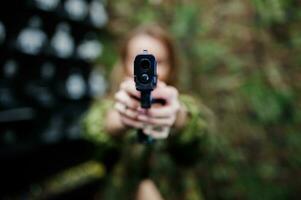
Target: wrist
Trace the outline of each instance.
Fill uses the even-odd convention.
[[[180,129],[184,128],[187,122],[188,118],[188,112],[185,106],[181,104],[179,109],[176,115],[176,119],[174,125],[174,126],[176,129]]]

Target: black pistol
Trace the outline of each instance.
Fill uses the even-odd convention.
[[[139,54],[135,57],[134,64],[134,77],[136,89],[137,90],[141,92],[141,96],[140,101],[141,107],[146,109],[150,108],[152,103],[151,92],[156,88],[157,82],[157,63],[155,58],[153,54],[148,54],[147,50],[143,50],[143,54]],[[153,138],[143,133],[143,130],[139,129],[138,132],[138,138],[139,142],[149,144],[153,142]]]

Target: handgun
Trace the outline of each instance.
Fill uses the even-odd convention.
[[[143,53],[136,56],[134,60],[134,78],[136,89],[137,90],[141,92],[140,102],[141,106],[141,107],[146,109],[150,108],[152,103],[151,92],[156,88],[157,84],[157,63],[154,55],[150,54],[148,54],[147,50],[143,50]],[[150,136],[145,134],[142,129],[139,129],[137,134],[138,136],[138,141],[142,143],[146,143],[148,144],[153,143],[154,139]]]

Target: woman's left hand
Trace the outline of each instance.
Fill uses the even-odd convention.
[[[154,106],[149,109],[145,112],[143,112],[144,110],[145,109],[141,109],[141,113],[145,114],[140,114],[138,115],[138,119],[148,125],[155,127],[171,128],[174,124],[177,118],[177,114],[180,109],[180,104],[178,98],[178,91],[175,87],[164,85],[166,84],[158,84],[158,86],[152,93],[152,98],[157,99],[162,99],[166,102],[165,105],[160,106],[158,107]],[[147,132],[146,130],[146,134],[150,134],[151,135],[155,138],[164,138],[168,136],[169,135],[165,133],[162,135],[160,135],[159,132],[154,131],[152,132]]]

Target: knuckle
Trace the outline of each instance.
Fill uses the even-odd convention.
[[[120,85],[120,89],[124,89],[125,87],[125,82],[122,82]]]
[[[114,107],[120,114],[120,109],[118,105],[115,105]]]
[[[120,92],[120,96],[127,96],[127,92],[124,90],[120,90],[119,94]]]
[[[170,87],[170,91],[173,96],[176,97],[177,97],[179,93],[178,94],[178,90],[174,87]]]
[[[118,99],[120,94],[120,91],[119,91],[115,93],[114,96],[115,99]]]
[[[135,108],[135,102],[131,99],[129,99],[128,104],[129,107],[134,108]]]
[[[128,116],[132,118],[134,117],[134,113],[130,110],[128,110],[130,109],[126,110],[127,117]]]
[[[117,102],[114,106],[115,109],[119,111],[120,109],[121,111],[120,107],[121,109],[121,104]]]

